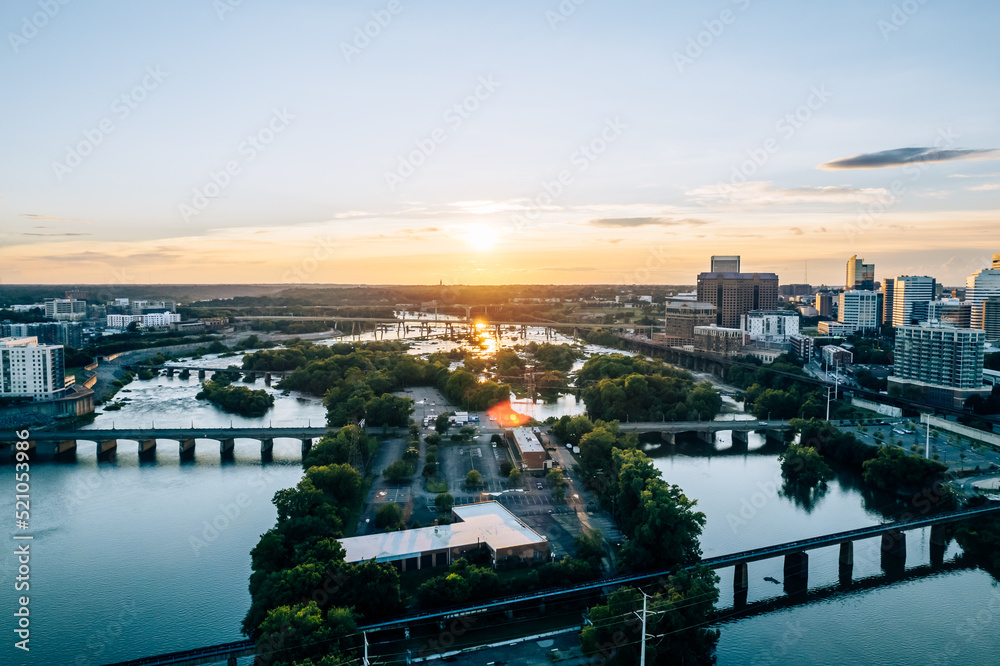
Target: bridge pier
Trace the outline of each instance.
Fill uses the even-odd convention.
[[[902,531],[896,530],[884,533],[881,538],[881,564],[883,569],[888,573],[901,573],[905,566],[906,550],[905,535]]]
[[[270,386],[272,382],[272,376],[270,372],[266,372],[264,375],[264,381],[267,386]]]
[[[57,442],[54,449],[54,455],[56,459],[67,461],[70,460],[75,459],[77,451],[77,444],[76,440],[62,440],[64,441]]]
[[[934,566],[939,566],[943,564],[945,552],[949,541],[949,537],[947,528],[944,524],[931,525],[929,549],[930,551],[930,563]]]
[[[226,438],[221,440],[220,441],[220,455],[223,460],[231,460],[234,458],[235,438]]]
[[[313,445],[313,438],[303,438],[301,441],[301,451],[303,459],[307,456]]]
[[[839,563],[839,577],[842,585],[848,585],[852,582],[853,572],[854,557],[853,548],[853,542],[849,541],[845,541],[840,544]]]
[[[715,433],[711,431],[701,430],[695,432],[697,437],[701,442],[710,445],[714,445],[715,441]]]
[[[206,372],[203,368],[198,371],[198,376],[199,380],[204,380],[206,377]]]
[[[156,439],[139,440],[138,452],[139,458],[141,462],[151,462],[155,459],[156,443]]]
[[[117,439],[111,440],[104,440],[97,443],[97,458],[98,462],[114,462],[116,457],[117,447]]]
[[[181,462],[193,462],[195,458],[195,439],[191,439],[181,440],[179,444],[179,453]]]
[[[735,447],[739,446],[745,449],[748,448],[750,431],[733,429],[731,432],[733,445]]]
[[[784,589],[787,594],[792,595],[801,594],[805,593],[808,587],[808,554],[804,552],[797,552],[785,555],[783,568],[784,578]]]
[[[263,461],[269,461],[273,459],[273,446],[274,442],[273,438],[265,438],[260,440],[261,444],[261,456]]]
[[[165,368],[165,373],[167,377],[173,377],[174,373],[174,369],[172,368]]]
[[[742,606],[746,605],[747,601],[749,584],[748,579],[748,565],[745,561],[734,566],[734,606]]]
[[[235,655],[231,654],[230,654],[227,660],[227,666],[237,666],[237,659]]]
[[[676,443],[676,434],[672,432],[661,432],[661,437],[665,444],[673,447]]]

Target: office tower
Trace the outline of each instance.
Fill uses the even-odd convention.
[[[85,318],[86,314],[86,302],[74,299],[47,299],[45,302],[45,314],[46,318],[60,320],[77,320]]]
[[[883,302],[883,311],[882,324],[892,324],[893,318],[893,304],[895,280],[892,278],[886,278],[883,282],[882,286]]]
[[[993,255],[992,262],[992,269],[1000,269],[1000,253],[998,253]]]
[[[728,328],[740,328],[742,316],[753,310],[773,310],[777,308],[778,300],[778,276],[773,273],[709,273],[698,274],[697,297],[699,302],[715,305],[717,309],[716,325]]]
[[[675,345],[689,345],[694,343],[694,327],[699,326],[707,326],[717,323],[717,308],[709,303],[674,301],[666,303],[664,325],[664,336],[668,344]]]
[[[990,343],[994,345],[1000,344],[1000,298],[990,298],[980,303],[980,307],[982,314],[982,328],[985,332],[985,339]]]
[[[971,316],[973,308],[971,303],[961,301],[955,298],[932,300],[928,306],[928,321],[935,321],[952,325],[958,328],[971,328]]]
[[[828,317],[832,316],[833,304],[833,294],[830,292],[819,292],[816,297],[816,308],[820,316]]]
[[[875,291],[863,290],[849,290],[841,293],[839,298],[838,317],[839,322],[852,325],[858,330],[867,331],[879,329],[880,323],[880,306],[881,294]]]
[[[740,273],[740,256],[735,255],[729,256],[711,256],[711,272],[716,273],[721,273],[725,272],[732,273]]]
[[[936,291],[936,281],[933,277],[925,276],[900,276],[895,278],[893,292],[893,314],[892,325],[897,326],[910,325],[916,322],[926,321],[928,305],[933,298]]]
[[[982,303],[987,299],[1000,297],[1000,269],[984,269],[968,277],[966,285],[966,301],[972,305],[971,327],[984,329]]]
[[[871,291],[875,289],[874,275],[875,269],[874,264],[865,264],[863,259],[859,259],[854,254],[847,262],[845,290],[856,290]]]
[[[66,388],[63,346],[54,345],[39,345],[36,337],[0,338],[0,396],[14,398],[30,398],[37,401],[50,400],[60,397]]]

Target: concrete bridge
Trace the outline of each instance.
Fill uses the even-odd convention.
[[[735,603],[732,609],[719,614],[717,619],[756,614],[828,597],[842,590],[862,590],[935,574],[940,571],[967,567],[964,563],[946,564],[943,560],[947,539],[941,527],[947,524],[1000,512],[1000,505],[991,505],[912,520],[883,524],[704,559],[699,564],[714,569],[735,566],[737,574],[734,578]],[[547,601],[558,601],[564,597],[581,597],[581,593],[599,594],[620,585],[647,585],[672,574],[675,570],[666,570],[623,575],[560,588],[540,591],[435,611],[419,612],[358,626],[357,630],[366,634],[403,629],[409,639],[409,628],[422,624],[436,625],[443,630],[448,622],[462,617],[507,612],[516,605],[531,604],[544,606]],[[110,666],[160,666],[228,661],[233,665],[237,656],[254,654],[254,642],[247,640],[216,646],[117,663]],[[746,605],[747,578],[745,569],[749,563],[775,557],[785,557],[785,596]],[[841,576],[840,585],[823,587],[807,595],[807,550],[840,545]],[[885,575],[871,577],[852,582],[854,540],[882,536],[880,551]],[[931,564],[905,571],[905,531],[931,526]]]
[[[277,427],[243,427],[216,428],[194,427],[189,428],[151,428],[97,429],[54,431],[31,431],[28,442],[30,455],[52,457],[58,459],[75,459],[78,443],[84,440],[97,443],[97,457],[99,462],[114,461],[120,441],[137,443],[140,461],[154,460],[158,441],[178,442],[181,461],[193,461],[197,440],[211,440],[217,443],[223,460],[233,458],[236,439],[250,439],[259,441],[262,460],[269,460],[275,439],[281,438],[298,439],[301,443],[303,457],[307,454],[316,439],[324,436],[332,430],[325,426]],[[0,432],[0,450],[12,449],[15,440],[12,433]]]
[[[191,374],[197,373],[199,379],[203,380],[219,372],[227,372],[229,368],[212,368],[175,365],[153,366],[141,364],[126,364],[125,369],[134,371],[145,370],[171,377],[176,373],[180,373],[186,371]],[[280,379],[292,374],[293,370],[245,370],[241,368],[237,371],[253,380],[260,376],[264,378],[266,384],[270,385],[273,378]]]
[[[678,434],[687,433],[695,433],[704,443],[713,444],[715,433],[722,431],[732,431],[734,443],[745,447],[748,443],[748,435],[752,432],[761,432],[769,439],[784,441],[793,430],[789,421],[779,420],[754,420],[648,422],[620,423],[620,429],[626,432],[649,433],[660,433],[663,440],[670,445],[675,445]]]

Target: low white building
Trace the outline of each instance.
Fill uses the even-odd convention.
[[[742,329],[749,335],[751,340],[756,341],[784,343],[788,341],[790,337],[799,333],[799,312],[787,310],[775,310],[771,311],[753,310],[742,316]]]
[[[109,328],[124,329],[134,322],[138,323],[140,327],[161,327],[180,322],[181,318],[179,314],[167,312],[161,313],[153,313],[141,315],[107,315],[107,325]]]

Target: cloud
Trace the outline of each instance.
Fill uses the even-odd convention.
[[[963,149],[943,150],[931,147],[907,147],[871,153],[864,153],[845,158],[841,158],[819,165],[820,169],[831,170],[854,169],[869,169],[895,167],[916,163],[939,162],[974,159],[996,159],[1000,156],[1000,152],[996,149]]]
[[[74,221],[67,218],[62,218],[53,216],[36,214],[21,214],[21,217],[29,218],[35,220],[60,221]]]
[[[88,233],[48,233],[26,232],[22,232],[21,235],[24,236],[47,237],[63,237],[86,236],[91,236],[94,234]]]
[[[1000,178],[1000,172],[989,172],[991,173],[975,174],[951,174],[947,177],[952,178]]]
[[[706,205],[720,204],[742,206],[766,206],[805,203],[873,203],[890,198],[890,192],[884,188],[856,188],[845,186],[806,187],[792,188],[775,188],[771,182],[757,181],[750,181],[738,186],[723,184],[705,186],[688,191],[687,195],[697,202]]]
[[[804,233],[802,229],[798,227],[792,227],[790,230],[796,235],[803,235]]]
[[[598,269],[588,266],[579,266],[577,267],[544,267],[537,269],[542,271],[563,272],[596,272]]]
[[[986,183],[988,184],[983,184],[966,188],[969,191],[993,191],[1000,190],[1000,183]]]
[[[624,218],[601,218],[588,220],[590,225],[605,228],[632,228],[646,226],[677,226],[685,224],[698,226],[710,223],[706,220],[694,219],[675,219],[663,217],[626,217]]]

